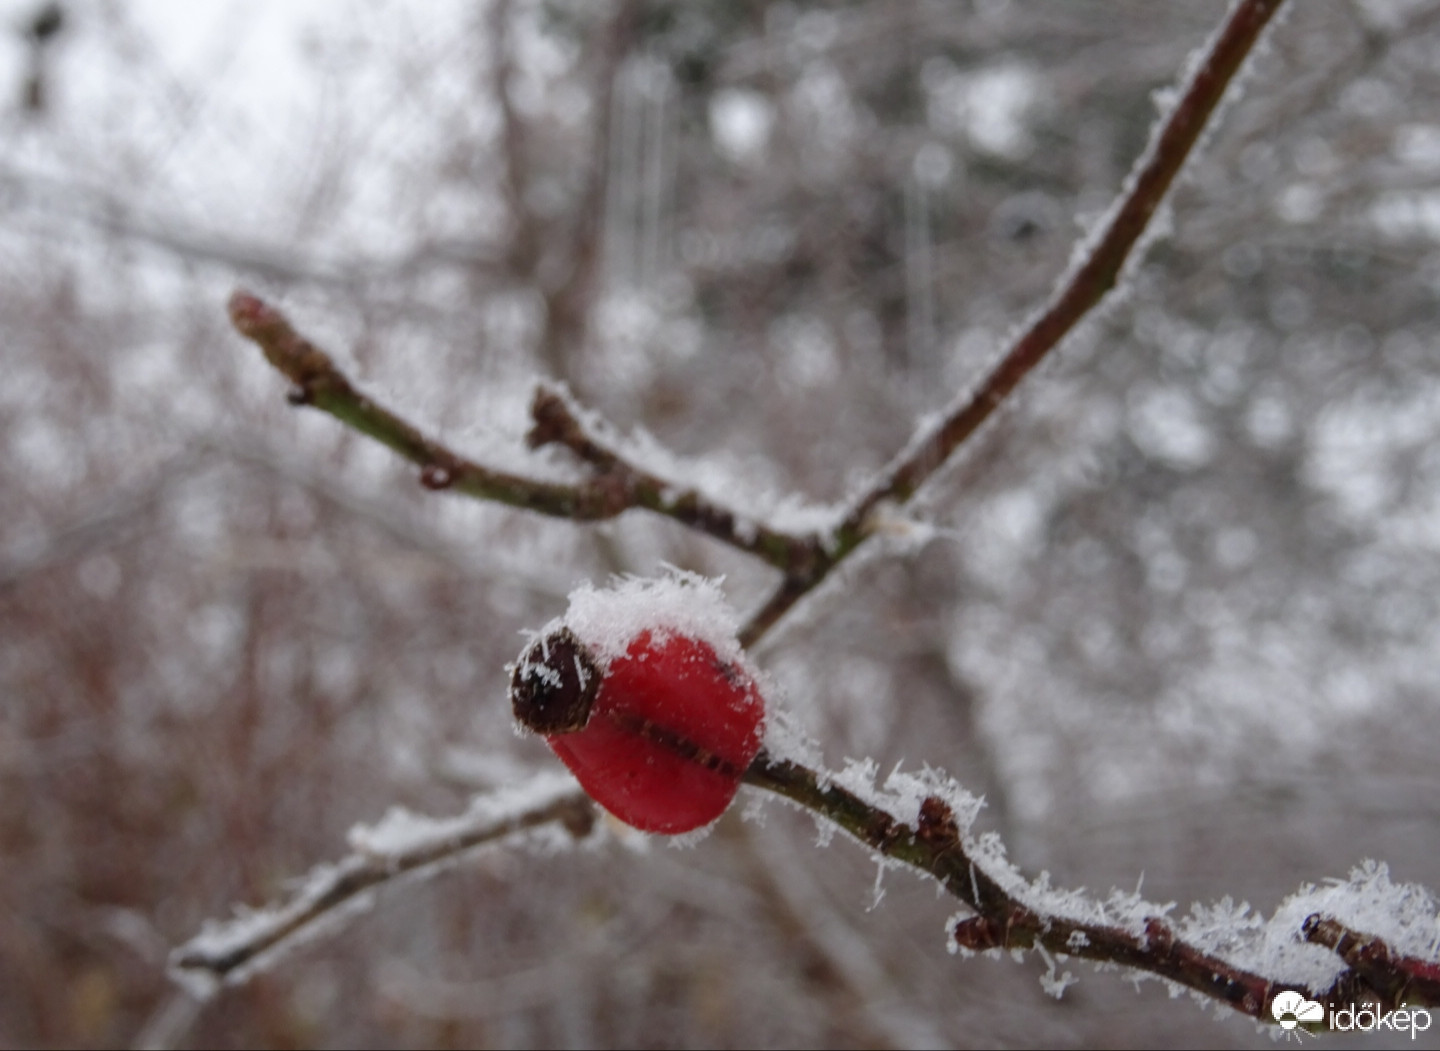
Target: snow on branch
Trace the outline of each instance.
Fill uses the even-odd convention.
[[[1364,1000],[1382,1011],[1440,1005],[1440,906],[1426,889],[1391,882],[1386,867],[1371,862],[1325,887],[1303,887],[1267,921],[1229,900],[1172,919],[1175,903],[1148,903],[1136,893],[1113,892],[1106,901],[1051,886],[1047,873],[1031,881],[1010,863],[999,837],[970,831],[981,802],[940,772],[894,773],[877,789],[874,764],[856,763],[837,773],[819,767],[814,746],[799,744],[812,765],[761,750],[744,780],[826,818],[887,862],[908,865],[931,876],[966,908],[949,927],[951,949],[965,954],[1034,951],[1047,963],[1042,984],[1057,997],[1076,979],[1058,967],[1073,957],[1146,974],[1265,1022],[1277,995],[1294,992],[1333,1011]],[[462,816],[437,820],[394,809],[376,825],[351,830],[351,855],[313,870],[284,904],[212,923],[171,955],[171,974],[197,997],[209,997],[222,985],[241,985],[302,943],[338,930],[349,918],[372,907],[375,890],[398,879],[437,872],[479,846],[550,828],[559,842],[586,838],[594,826],[594,806],[567,776],[545,775],[513,789],[476,798]]]
[[[1268,921],[1229,901],[1172,918],[1173,907],[1117,892],[1104,901],[1024,877],[1008,860],[998,838],[969,831],[979,802],[941,774],[892,775],[879,790],[868,765],[827,773],[808,748],[803,762],[761,750],[744,779],[830,820],[890,864],[906,864],[932,876],[965,907],[950,926],[951,948],[960,953],[1034,950],[1046,960],[1045,987],[1058,995],[1074,978],[1058,966],[1073,957],[1144,973],[1266,1021],[1278,994],[1303,994],[1305,1010],[1371,998],[1383,1007],[1440,1005],[1440,909],[1426,890],[1392,883],[1384,866],[1370,865],[1325,888],[1301,888]],[[295,386],[291,401],[318,407],[419,465],[422,484],[576,521],[606,519],[636,507],[664,515],[762,559],[785,576],[777,590],[739,634],[741,644],[752,645],[852,552],[881,529],[885,509],[906,504],[1115,287],[1140,256],[1156,215],[1282,0],[1237,0],[1212,40],[1198,54],[1108,214],[1080,244],[1049,301],[1026,325],[978,386],[918,428],[908,445],[828,528],[785,530],[757,522],[642,463],[639,451],[558,387],[540,386],[531,409],[530,445],[566,447],[589,472],[577,483],[548,481],[490,469],[461,456],[357,390],[328,355],[297,333],[278,310],[242,291],[229,303],[232,321]],[[481,798],[460,818],[438,821],[395,812],[375,827],[351,833],[352,855],[312,873],[286,904],[208,928],[172,955],[173,973],[203,991],[244,980],[283,950],[368,906],[373,889],[398,877],[434,870],[479,845],[559,823],[577,839],[590,831],[594,809],[571,782],[546,780],[512,796]]]
[[[873,764],[857,764],[837,775],[761,751],[744,780],[826,817],[885,860],[901,862],[929,874],[967,907],[950,929],[951,949],[963,953],[1034,950],[1046,961],[1045,988],[1057,996],[1076,979],[1067,971],[1057,974],[1057,965],[1073,957],[1145,973],[1261,1021],[1272,1021],[1272,1004],[1280,993],[1294,991],[1332,1011],[1363,1001],[1376,1003],[1380,1012],[1440,1005],[1440,905],[1424,887],[1392,883],[1385,866],[1371,862],[1324,888],[1303,887],[1266,921],[1228,899],[1213,908],[1197,906],[1182,920],[1169,917],[1176,905],[1146,902],[1136,893],[1114,892],[1104,901],[1050,886],[1048,874],[1029,881],[1010,863],[997,836],[970,833],[980,803],[956,783],[930,769],[919,775],[894,773],[876,790]],[[1340,917],[1383,933],[1357,934]]]
[[[592,468],[593,476],[577,485],[541,480],[486,467],[465,458],[357,390],[326,353],[297,332],[278,310],[249,292],[235,291],[228,306],[235,329],[260,346],[269,362],[295,384],[290,401],[318,407],[420,466],[420,483],[575,521],[610,519],[635,507],[661,514],[755,556],[782,571],[784,580],[739,633],[743,645],[752,645],[862,543],[883,529],[883,508],[905,504],[1003,404],[1023,380],[1115,288],[1126,267],[1132,264],[1156,213],[1262,33],[1284,0],[1240,0],[1199,58],[1104,221],[1077,246],[1074,265],[1061,280],[1048,305],[1033,318],[980,384],[938,417],[920,424],[906,449],[826,528],[789,532],[723,506],[700,491],[641,466],[614,441],[602,421],[580,410],[563,388],[540,386],[532,405],[531,447],[561,444]]]
[[[857,497],[836,532],[834,542],[804,575],[790,574],[740,634],[746,645],[757,640],[848,555],[876,532],[874,518],[884,505],[904,505],[1002,405],[1020,384],[1117,285],[1173,183],[1194,150],[1242,66],[1283,0],[1241,0],[1198,58],[1169,112],[1159,120],[1146,151],[1138,158],[1107,218],[1077,244],[1074,264],[1061,279],[1049,302],[1025,327],[982,381],[936,418],[922,423],[898,457]]]
[[[1440,1004],[1440,962],[1404,954],[1380,936],[1355,931],[1335,918],[1317,912],[1309,915],[1300,928],[1307,941],[1331,949],[1349,966],[1354,976],[1369,988],[1383,991],[1385,1001],[1394,1004],[1412,1002],[1418,1005]],[[1430,947],[1433,955],[1436,936],[1432,906],[1429,926],[1431,930]]]
[[[369,910],[378,889],[401,878],[433,874],[475,848],[523,834],[534,835],[548,828],[564,841],[587,838],[594,826],[594,807],[583,791],[565,774],[547,773],[519,786],[475,798],[464,814],[453,818],[427,818],[394,807],[376,826],[356,826],[348,836],[352,854],[310,871],[286,902],[266,909],[243,912],[227,922],[209,921],[198,935],[171,952],[170,974],[199,998],[211,996],[221,984],[238,985],[271,966],[289,950],[309,940],[334,931],[355,914]]]
[[[234,292],[228,310],[235,329],[260,347],[269,363],[295,384],[288,398],[294,404],[318,407],[353,429],[381,443],[420,467],[420,483],[430,490],[452,490],[555,517],[584,521],[611,519],[630,509],[645,509],[666,516],[771,563],[789,576],[808,574],[825,549],[821,536],[795,536],[722,506],[694,488],[641,467],[606,436],[607,429],[592,414],[584,413],[561,387],[539,386],[531,409],[534,424],[527,440],[533,449],[556,443],[567,447],[594,470],[591,479],[575,484],[536,479],[484,466],[462,456],[356,388],[328,354],[298,332],[279,310],[247,291]]]

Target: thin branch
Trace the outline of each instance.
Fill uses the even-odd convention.
[[[595,428],[582,423],[576,407],[558,389],[541,387],[531,411],[536,421],[529,440],[533,447],[556,443],[568,446],[598,470],[590,480],[575,484],[543,481],[482,466],[423,434],[420,429],[359,391],[325,352],[297,332],[278,310],[246,291],[235,292],[228,307],[235,329],[261,347],[269,363],[293,382],[292,404],[315,406],[419,465],[421,485],[434,490],[447,489],[551,516],[580,521],[610,519],[630,509],[645,509],[670,518],[765,560],[790,575],[804,571],[820,548],[814,538],[799,538],[758,524],[706,498],[692,487],[660,477],[629,462],[619,452],[605,446]]]
[[[92,551],[108,548],[125,541],[140,523],[156,508],[172,487],[187,478],[204,465],[204,458],[192,448],[171,457],[138,482],[110,495],[51,530],[34,548],[0,564],[0,595],[39,572],[75,561]]]
[[[479,579],[503,579],[508,585],[520,586],[548,600],[563,599],[570,589],[567,578],[535,568],[521,567],[474,546],[462,549],[416,517],[401,513],[389,502],[363,495],[319,469],[313,468],[263,441],[241,434],[223,436],[201,435],[187,437],[192,446],[267,472],[306,491],[317,499],[340,510],[354,520],[368,524],[399,547],[414,553],[434,565],[435,570],[453,577],[456,573]]]
[[[499,173],[499,188],[511,220],[510,238],[507,247],[507,262],[512,269],[528,273],[534,269],[540,234],[525,200],[524,189],[528,182],[527,148],[524,131],[511,99],[510,83],[515,71],[511,27],[513,8],[512,0],[497,0],[487,13],[486,34],[489,47],[490,89],[500,116],[501,130],[498,155]]]
[[[1043,946],[1052,952],[1117,963],[1148,971],[1208,994],[1253,1017],[1259,1017],[1269,1002],[1270,982],[1179,943],[1174,932],[1160,915],[1147,920],[1143,936],[1113,925],[1094,924],[1041,913],[1010,893],[974,856],[950,805],[933,794],[924,800],[913,826],[798,763],[772,757],[762,751],[746,774],[746,782],[780,794],[827,817],[875,851],[931,874],[946,890],[977,913],[958,924],[953,933],[958,947],[973,951]]]
[[[837,531],[834,543],[806,574],[789,576],[740,633],[745,646],[759,640],[778,620],[872,533],[871,516],[885,503],[904,505],[1008,399],[1020,383],[1076,326],[1112,290],[1153,217],[1194,148],[1241,66],[1283,0],[1243,0],[1236,4],[1145,153],[1139,159],[1113,212],[1093,246],[1061,281],[1049,304],[1034,318],[976,390],[934,423],[923,425],[897,459],[855,501]]]
[[[1307,941],[1329,948],[1342,958],[1368,989],[1379,991],[1382,1004],[1390,1008],[1406,1003],[1426,1006],[1440,1003],[1440,964],[1397,953],[1381,938],[1353,930],[1338,920],[1317,913],[1307,917],[1302,926],[1302,932]]]
[[[208,924],[204,931],[171,953],[171,974],[198,994],[212,994],[216,983],[241,984],[286,949],[325,929],[326,922],[340,919],[368,902],[367,894],[399,878],[434,870],[475,848],[550,825],[559,825],[576,840],[589,836],[594,823],[594,805],[570,778],[546,775],[512,792],[477,798],[464,816],[437,821],[397,812],[375,829],[358,829],[351,833],[353,853],[336,863],[315,870],[288,901],[272,909],[240,917],[225,924]]]
[[[1279,992],[1292,989],[1333,1008],[1371,996],[1383,1007],[1440,1005],[1440,964],[1394,952],[1381,938],[1357,933],[1336,919],[1313,913],[1293,936],[1333,950],[1345,966],[1327,989],[1308,988],[1257,973],[1204,949],[1165,916],[1171,906],[1151,906],[1132,898],[1111,907],[1029,883],[1006,860],[997,840],[976,839],[965,827],[974,810],[957,817],[956,808],[965,806],[952,783],[916,782],[928,786],[911,820],[898,813],[901,803],[870,799],[838,783],[837,776],[761,751],[744,776],[748,784],[777,794],[829,820],[876,853],[929,874],[973,914],[957,920],[950,932],[954,948],[966,952],[1035,949],[1051,964],[1050,983],[1061,990],[1072,978],[1054,974],[1055,961],[1073,957],[1135,969],[1183,986],[1250,1017],[1268,1021],[1270,1004]],[[285,904],[207,928],[171,955],[171,973],[199,996],[212,994],[219,984],[242,984],[299,942],[336,929],[349,916],[369,906],[369,893],[399,878],[436,871],[475,848],[547,826],[560,825],[574,840],[586,837],[594,826],[594,805],[567,777],[547,775],[515,790],[477,798],[465,815],[452,819],[427,819],[396,810],[376,827],[353,831],[350,856],[314,871]]]
[[[753,554],[790,575],[805,573],[819,555],[821,544],[816,536],[798,536],[758,523],[710,500],[696,489],[662,477],[636,464],[622,453],[602,422],[580,409],[564,388],[539,385],[531,409],[534,424],[526,440],[533,449],[552,444],[563,445],[598,471],[600,478],[630,494],[631,505],[663,515]]]
[[[404,254],[390,256],[305,257],[296,250],[202,228],[179,218],[137,209],[101,189],[70,180],[56,179],[0,164],[0,191],[28,205],[33,216],[76,224],[141,245],[153,247],[185,261],[222,266],[229,274],[237,270],[274,282],[352,287],[420,275],[446,268],[499,270],[503,261],[500,247],[483,241],[458,238],[420,241]]]
[[[614,78],[633,42],[642,7],[635,0],[622,0],[611,16],[600,39],[591,50],[596,62],[592,92],[595,117],[594,141],[588,155],[590,162],[566,237],[569,254],[559,281],[539,279],[548,312],[541,351],[543,359],[553,368],[558,379],[573,378],[578,357],[583,348],[599,272],[601,229],[604,215],[607,169],[604,159],[609,144]]]
[[[1407,1002],[1414,1007],[1440,1005],[1440,964],[1391,955],[1383,940],[1353,933],[1335,921],[1312,916],[1302,928],[1305,939],[1332,948],[1350,967],[1327,989],[1309,989],[1244,969],[1186,940],[1158,905],[1151,915],[1132,916],[1130,923],[1102,922],[1076,915],[1082,908],[1062,909],[1035,904],[1026,884],[993,845],[988,850],[961,828],[952,805],[934,793],[923,798],[913,824],[798,762],[777,758],[762,750],[744,776],[747,783],[781,795],[829,819],[875,852],[928,873],[975,914],[957,922],[951,933],[956,948],[969,952],[1036,948],[1045,954],[1122,965],[1181,985],[1253,1018],[1269,1022],[1270,1001],[1282,990],[1295,989],[1311,999],[1333,1006],[1354,1002],[1357,995],[1373,995],[1388,1010]],[[1078,894],[1065,899],[1078,907]]]

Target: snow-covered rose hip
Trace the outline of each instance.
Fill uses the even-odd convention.
[[[735,795],[744,772],[760,748],[766,707],[754,677],[744,666],[728,615],[713,585],[689,575],[657,581],[628,581],[605,593],[586,588],[573,595],[569,614],[532,641],[512,670],[510,694],[517,722],[542,736],[593,798],[623,822],[648,832],[679,834],[707,825],[721,815]]]

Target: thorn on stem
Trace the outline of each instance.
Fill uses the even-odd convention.
[[[420,482],[423,487],[430,490],[443,490],[453,486],[455,479],[455,473],[450,469],[437,463],[428,463],[423,466],[420,473]]]

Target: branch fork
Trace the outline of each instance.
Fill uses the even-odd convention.
[[[535,391],[529,447],[563,446],[591,471],[587,479],[571,485],[508,474],[471,461],[358,391],[329,355],[298,333],[278,310],[248,292],[236,292],[229,303],[232,322],[293,385],[291,402],[320,408],[418,465],[422,484],[578,522],[608,519],[637,508],[667,517],[756,557],[781,571],[779,586],[739,633],[743,646],[752,645],[913,498],[1114,287],[1139,256],[1146,231],[1281,0],[1238,0],[1158,127],[1108,216],[1079,252],[1046,305],[1033,317],[972,393],[957,399],[937,421],[921,425],[893,463],[855,496],[831,530],[801,535],[755,523],[735,510],[638,464],[601,420],[579,406],[563,386],[542,384]],[[1120,923],[1103,906],[1030,884],[1006,862],[997,845],[971,835],[953,800],[943,790],[922,795],[913,818],[897,813],[891,802],[850,788],[835,776],[762,750],[745,774],[744,781],[821,815],[882,857],[910,865],[932,876],[970,911],[949,930],[952,948],[967,952],[1034,948],[1051,964],[1049,988],[1061,989],[1070,978],[1054,978],[1054,960],[1073,956],[1145,971],[1266,1022],[1274,995],[1289,988],[1332,1006],[1365,993],[1392,1007],[1402,1002],[1440,1005],[1440,964],[1407,954],[1324,913],[1312,913],[1293,938],[1329,949],[1344,965],[1329,988],[1309,989],[1274,980],[1222,958],[1164,917],[1169,908],[1130,900]],[[239,981],[257,956],[281,945],[371,888],[521,830],[559,823],[581,838],[592,820],[588,801],[573,786],[449,837],[422,841],[389,853],[353,855],[320,875],[267,923],[200,937],[177,950],[171,964],[178,973],[205,973],[220,981]]]

